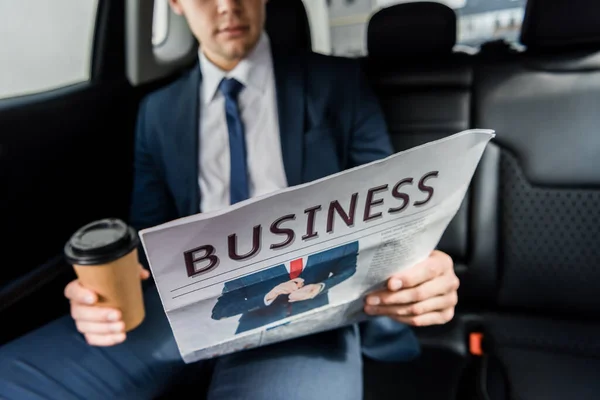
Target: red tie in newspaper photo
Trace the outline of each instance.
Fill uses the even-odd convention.
[[[304,259],[301,258],[294,260],[293,259],[290,263],[290,279],[294,279],[299,277],[303,269],[303,260]]]

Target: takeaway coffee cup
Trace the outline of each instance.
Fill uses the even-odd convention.
[[[137,250],[139,238],[135,230],[119,219],[102,219],[85,225],[75,232],[65,246],[64,251],[67,261],[72,264],[82,286],[94,291],[98,294],[98,306],[111,307],[121,310],[126,332],[135,328],[145,319],[145,312],[142,293],[142,288]]]

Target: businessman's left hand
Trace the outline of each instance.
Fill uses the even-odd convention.
[[[293,302],[307,300],[313,298],[321,292],[322,288],[322,284],[309,284],[289,294],[288,298],[289,302]]]
[[[454,317],[454,311],[458,300],[457,291],[459,284],[459,280],[454,271],[452,259],[446,254],[436,250],[424,261],[393,276],[388,280],[387,288],[370,294],[366,299],[365,313],[372,315],[381,315],[388,316],[400,322],[415,326],[423,326],[445,324]]]

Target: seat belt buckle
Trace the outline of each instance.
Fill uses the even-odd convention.
[[[469,335],[469,354],[480,357],[485,354],[483,347],[484,334],[481,332],[471,332]]]

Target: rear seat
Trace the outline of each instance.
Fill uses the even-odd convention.
[[[439,246],[454,257],[461,280],[459,311],[453,322],[443,327],[417,330],[426,348],[447,348],[460,356],[454,364],[430,358],[427,368],[417,362],[419,372],[427,374],[430,382],[445,375],[458,376],[469,359],[475,360],[476,373],[459,392],[458,380],[446,379],[446,390],[434,390],[415,380],[415,384],[436,395],[429,398],[477,398],[488,400],[521,399],[600,399],[600,295],[600,112],[600,15],[593,12],[594,0],[556,0],[541,9],[542,0],[529,0],[521,40],[528,50],[522,54],[510,51],[508,47],[494,46],[479,57],[451,54],[449,38],[454,38],[453,23],[444,6],[425,3],[400,4],[380,11],[372,17],[368,30],[369,55],[364,65],[386,113],[396,151],[402,150],[470,127],[496,129],[497,135],[484,154],[463,207],[450,226]],[[469,334],[483,332],[484,357],[469,356]],[[409,370],[397,368],[398,378]],[[419,398],[428,398],[425,393],[417,391]],[[440,42],[423,39],[426,35]]]
[[[522,42],[527,48],[525,53],[507,57],[504,61],[482,61],[475,73],[474,118],[475,126],[496,129],[497,136],[484,156],[478,178],[473,184],[476,191],[471,213],[476,223],[474,248],[482,256],[476,260],[482,267],[482,275],[489,284],[477,294],[480,300],[492,301],[496,310],[482,314],[485,351],[489,353],[482,364],[481,398],[493,400],[510,399],[600,399],[600,165],[600,15],[595,10],[595,0],[554,0],[551,4],[540,0],[529,0],[523,26]]]

